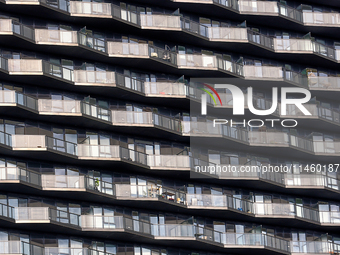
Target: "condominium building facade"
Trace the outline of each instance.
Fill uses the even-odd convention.
[[[31,0],[0,0],[0,255],[164,255],[273,254],[340,254],[340,180],[338,172],[340,153],[340,72],[340,4],[337,0],[273,1],[237,0],[130,0],[126,2],[113,1]],[[234,96],[229,89],[216,88],[216,96],[204,89],[205,85],[213,88],[217,84],[234,84],[246,95],[252,86],[252,107],[258,110],[269,110],[274,103],[273,88],[303,88],[311,94],[311,99],[303,105],[310,115],[305,115],[300,106],[289,104],[284,112],[280,99],[275,110],[267,116],[256,116],[246,101],[244,116],[234,116]],[[236,122],[275,119],[275,124],[255,125],[214,125],[214,119],[232,119]],[[294,119],[299,125],[289,127],[280,124],[283,119]],[[208,116],[200,112],[202,98],[206,98]]]

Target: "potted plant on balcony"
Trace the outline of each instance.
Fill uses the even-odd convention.
[[[98,189],[100,183],[99,178],[96,178],[95,181],[95,190],[99,190]]]

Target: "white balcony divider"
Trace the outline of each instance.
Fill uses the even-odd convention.
[[[177,63],[179,67],[182,67],[196,69],[194,68],[203,69],[216,69],[217,67],[217,61],[216,56],[209,55],[191,54],[178,54],[177,57]]]
[[[0,181],[5,180],[19,180],[19,168],[15,167],[0,167]]]
[[[124,220],[123,216],[117,216],[109,215],[107,216],[103,215],[81,215],[82,228],[87,229],[122,229],[124,228],[124,224],[123,220]]]
[[[288,145],[289,141],[288,138],[288,134],[283,132],[262,132],[250,131],[252,132],[248,132],[249,142],[252,144],[259,144],[278,145],[276,144]]]
[[[315,26],[319,25],[320,26],[333,26],[338,27],[340,22],[340,13],[335,13],[317,12],[303,11],[303,22],[306,24],[311,24]]]
[[[330,224],[340,224],[340,212],[336,211],[320,211],[319,214],[319,220],[321,223]]]
[[[90,158],[111,158],[116,159],[120,157],[119,145],[100,145],[82,144],[78,144],[78,155],[79,157]]]
[[[174,238],[179,237],[195,237],[195,227],[194,225],[186,224],[152,224],[151,227],[151,234],[158,237],[170,237]]]
[[[153,125],[152,112],[145,112],[125,111],[118,111],[112,110],[111,112],[113,125]]]
[[[115,184],[116,188],[116,196],[119,197],[131,197],[131,184]]]
[[[85,185],[84,176],[78,176],[58,175],[48,175],[45,174],[41,175],[42,187],[45,189],[60,189],[62,190],[66,188],[79,189],[84,189]]]
[[[48,207],[15,207],[15,211],[14,209],[15,215],[15,220],[18,221],[28,222],[41,221],[45,221],[49,220],[49,212]]]
[[[287,105],[286,108],[286,115],[289,116],[300,117],[311,118],[311,116],[316,117],[318,117],[318,106],[315,104],[304,104],[304,107],[313,115],[307,115],[309,116],[304,115],[300,109],[295,105]],[[279,113],[281,116],[281,104],[278,104]]]
[[[190,168],[190,161],[189,156],[183,155],[148,155],[147,160],[149,166],[152,167],[156,168],[160,167],[161,168]]]
[[[309,76],[308,79],[308,84],[311,89],[316,89],[321,90],[319,89],[326,90],[339,90],[340,88],[340,77],[326,77],[316,76],[318,77]]]
[[[258,66],[248,65],[244,65],[243,68],[245,78],[255,78],[274,79],[283,79],[283,72],[282,67],[272,66]]]
[[[279,13],[278,5],[276,1],[263,1],[245,0],[239,0],[238,3],[240,12],[243,13],[259,14],[260,15],[264,14],[268,15],[270,14],[274,15]]]
[[[8,103],[15,104],[16,102],[16,92],[11,90],[0,90],[0,104],[4,104]]]
[[[309,39],[280,39],[274,38],[274,49],[275,51],[294,52],[298,52],[313,53],[313,44],[311,40]]]
[[[285,174],[284,179],[285,181],[285,185],[290,186],[320,186],[324,187],[327,186],[327,179],[326,181],[327,176],[322,175],[308,174]]]
[[[3,33],[5,34],[13,32],[12,27],[12,19],[0,19],[0,34]]]
[[[314,148],[314,152],[317,154],[340,154],[340,142],[332,141],[326,142],[328,141],[315,141],[313,142]]]
[[[12,144],[13,148],[20,149],[37,149],[46,148],[45,142],[45,138],[47,138],[43,135],[12,135]]]
[[[222,41],[220,40],[227,41],[248,41],[247,30],[247,28],[243,28],[225,27],[208,27],[208,38],[211,40]]]
[[[87,16],[107,16],[105,17],[111,16],[111,4],[109,3],[89,2],[71,1],[70,2],[70,11],[71,15],[75,15],[80,16],[84,15]]]
[[[273,216],[294,216],[295,214],[295,205],[293,204],[273,203],[259,203],[257,202],[253,204],[254,206],[254,212],[256,215]]]
[[[186,121],[182,121],[182,130],[183,134],[185,134],[195,136],[221,136],[222,134],[221,126],[219,124],[215,127],[213,127],[213,122],[206,122]]]
[[[140,14],[141,22],[141,26],[145,28],[165,29],[175,29],[173,28],[181,29],[181,27],[180,16],[168,15],[161,15],[151,14],[153,15],[145,14]]]
[[[169,82],[144,82],[145,90],[145,94],[148,95],[163,97],[170,96],[186,96],[186,88],[185,84],[181,83]]]
[[[40,99],[38,100],[39,112],[46,113],[61,113],[68,114],[72,113],[79,114],[81,113],[80,106],[81,101],[77,100],[64,100],[44,99]]]
[[[96,85],[94,84],[103,85],[114,85],[115,83],[115,72],[109,71],[98,71],[78,70],[74,70],[74,80],[75,84],[84,85]]]
[[[56,30],[40,29],[35,29],[35,37],[36,43],[49,44],[53,43],[54,44],[71,44],[78,45],[77,36],[77,31]]]
[[[339,63],[340,59],[340,50],[339,49],[335,49],[335,58]]]
[[[42,74],[42,60],[38,59],[8,59],[8,70],[10,73],[21,74]]]
[[[20,241],[0,241],[0,254],[23,254],[23,243]]]
[[[227,198],[227,196],[225,195],[202,194],[201,194],[186,194],[186,197],[188,206],[199,207],[228,207]]]
[[[116,42],[110,41],[107,43],[108,49],[108,54],[111,55],[124,55],[139,56],[148,57],[149,55],[148,44],[138,43],[130,43]]]

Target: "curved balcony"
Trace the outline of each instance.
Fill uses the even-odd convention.
[[[161,29],[166,29],[170,31],[182,31],[182,35],[178,37],[179,41],[196,43],[201,40],[204,45],[212,44],[222,50],[229,50],[270,58],[281,59],[285,61],[289,60],[289,55],[292,54],[304,56],[297,61],[304,61],[303,64],[308,64],[312,61],[316,61],[320,64],[331,66],[334,63],[340,63],[340,54],[338,49],[307,39],[279,39],[267,36],[253,31],[248,28],[230,27],[208,27],[204,25],[179,16],[153,15],[142,15],[144,22],[142,20],[142,28]],[[133,44],[128,46],[121,43],[109,42],[104,39],[92,38],[88,35],[85,39],[82,32],[72,31],[40,29],[35,29],[21,24],[16,21],[9,19],[0,19],[0,35],[15,35],[20,42],[23,38],[32,43],[30,45],[25,41],[23,45],[29,48],[35,47],[34,44],[40,45],[39,49],[50,50],[41,46],[47,45],[60,46],[91,46],[96,50],[103,52],[108,52],[110,56],[121,56],[134,58],[136,56],[148,58],[148,45],[139,44],[138,46]],[[163,17],[175,17],[179,20],[175,22],[169,22]],[[99,3],[73,2],[77,5],[82,4],[101,4]],[[12,38],[7,36],[4,41],[10,44]],[[167,26],[167,24],[178,23],[178,29],[175,24]],[[165,28],[158,27],[164,23]],[[150,24],[150,28],[143,23]],[[337,64],[332,66],[336,68]]]
[[[195,245],[202,249],[210,249],[218,251],[237,252],[244,254],[254,250],[267,254],[315,253],[320,254],[327,254],[340,251],[338,245],[333,243],[317,241],[306,242],[302,242],[303,250],[294,250],[294,246],[301,246],[296,242],[290,241],[282,238],[264,234],[256,233],[231,233],[219,232],[211,229],[189,224],[154,224],[144,221],[136,220],[122,216],[78,215],[47,207],[13,207],[1,204],[1,220],[4,225],[13,226],[20,226],[24,228],[28,225],[33,225],[38,229],[53,224],[54,228],[49,230],[59,233],[66,230],[70,233],[103,237],[113,236],[119,240],[123,238],[128,238],[131,240],[138,240],[145,243],[170,244],[177,247],[183,247],[189,245]]]
[[[156,206],[161,206],[163,209],[179,213],[194,213],[203,216],[212,216],[222,218],[237,220],[245,220],[260,223],[264,219],[272,224],[280,225],[284,218],[284,226],[299,227],[307,227],[310,229],[321,229],[330,230],[340,225],[340,211],[321,211],[297,204],[291,203],[260,203],[234,197],[230,195],[196,194],[189,194],[182,191],[162,186],[156,189],[157,184],[139,185],[112,183],[101,181],[89,176],[73,176],[51,175],[42,174],[19,168],[2,168],[0,171],[0,183],[7,184],[8,188],[15,188],[15,183],[23,183],[21,190],[38,195],[42,194],[51,196],[55,195],[66,198],[76,198],[79,194],[83,194],[87,201],[94,202],[98,201],[122,205],[126,205],[133,201],[136,207],[152,209]]]

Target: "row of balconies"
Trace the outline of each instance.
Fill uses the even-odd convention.
[[[194,122],[191,123],[174,117],[166,116],[155,113],[149,112],[121,111],[104,108],[90,104],[83,100],[66,100],[44,99],[37,99],[27,95],[11,90],[2,90],[0,93],[0,106],[17,106],[40,115],[55,115],[79,117],[89,117],[93,120],[98,120],[97,124],[104,123],[107,127],[114,126],[122,127],[129,126],[156,128],[182,136],[192,132],[196,134],[203,131],[208,137],[210,134],[215,135],[218,130],[209,130]],[[325,123],[330,123],[336,126],[340,125],[340,112],[322,107],[316,104],[306,104],[305,107],[312,115],[306,116],[294,105],[288,105],[286,113],[286,116],[281,115],[281,105],[279,102],[278,107],[273,116],[281,118],[287,118],[291,117],[306,122],[317,119]],[[258,109],[270,109],[272,103],[270,99],[258,98],[254,98],[254,106]],[[225,107],[232,107],[233,100],[231,94],[223,93],[219,93],[221,100]],[[211,97],[209,99],[209,104],[214,107]]]
[[[198,90],[175,81],[171,82],[146,82],[125,76],[116,72],[108,71],[96,71],[74,70],[39,59],[8,59],[0,56],[0,67],[4,72],[14,76],[27,75],[43,75],[57,80],[61,82],[69,83],[80,86],[89,86],[120,87],[136,93],[141,93],[147,96],[154,97],[191,97],[199,99],[201,94]],[[213,61],[210,63],[217,63],[219,67],[214,69],[219,70],[226,70],[220,66],[231,67],[227,69],[233,72],[236,78],[239,74],[243,74],[243,78],[251,80],[257,80],[284,81],[291,85],[302,87],[306,87],[314,91],[338,91],[340,87],[340,77],[327,77],[307,76],[291,71],[284,70],[282,67],[268,66],[237,65],[233,62],[220,59],[214,56],[183,54],[179,54],[178,58],[183,60],[183,64],[177,68],[196,68],[194,60],[202,63],[206,60]],[[197,68],[203,70],[207,70],[211,68],[204,64]],[[116,44],[130,46],[131,44],[118,43]]]
[[[71,1],[58,1],[51,2],[36,0],[5,0],[6,4],[26,4],[32,5],[41,4],[56,8],[66,12],[71,16],[86,17],[112,18],[116,20],[122,20],[133,24],[141,28],[160,29],[171,29],[175,28],[181,30],[181,21],[180,16],[176,15],[144,14],[134,11],[130,11],[110,3]],[[338,27],[340,22],[340,13],[332,12],[316,12],[303,10],[303,11],[288,6],[283,3],[274,1],[266,1],[240,0],[236,1],[214,0],[173,0],[174,2],[193,3],[216,4],[220,6],[230,8],[235,12],[235,9],[239,14],[252,15],[281,16],[295,22],[308,26]]]
[[[208,27],[187,19],[181,18],[181,24],[183,31],[188,32],[193,35],[205,38],[210,41],[223,42],[228,43],[226,42],[252,43],[268,50],[279,53],[292,53],[315,54],[338,63],[340,62],[340,50],[311,40],[312,39],[280,39],[274,38],[258,33],[246,28],[234,27]],[[79,45],[78,38],[82,38],[77,31],[39,29],[35,29],[21,24],[16,21],[9,19],[0,19],[0,34],[18,34],[23,36],[38,44],[46,44],[70,46],[75,46]],[[111,48],[110,43],[103,39],[93,38],[91,43],[96,42],[98,49],[105,51],[106,48]],[[160,18],[168,17],[163,15],[148,15],[152,16],[152,20],[159,16]],[[124,53],[124,48],[118,49],[116,45],[114,49]],[[146,49],[140,48],[138,52],[143,52],[148,53]],[[169,29],[178,30],[178,28],[173,27],[169,27]],[[78,4],[87,4],[89,3],[74,2]],[[174,17],[180,19],[179,15]],[[90,3],[94,4],[98,3]]]
[[[213,178],[213,177],[228,180],[240,180],[247,181],[255,180],[268,182],[280,187],[284,187],[290,189],[327,189],[338,194],[340,186],[340,181],[334,177],[327,175],[323,175],[317,172],[313,174],[297,174],[270,171],[243,171],[244,165],[232,166],[236,168],[236,171],[231,171],[199,172],[193,168],[197,165],[201,166],[204,165],[212,165],[211,163],[203,161],[199,159],[194,159],[189,156],[177,155],[146,155],[145,163],[140,160],[137,162],[141,162],[149,167],[158,170],[167,169],[175,171],[191,171],[202,174],[202,176]],[[3,168],[1,171],[1,180],[5,181],[16,180],[20,180],[40,187],[44,187],[39,174],[22,169],[12,168]],[[75,177],[75,182],[69,182],[69,179],[66,179],[67,184],[61,184],[68,188],[84,188],[84,185],[79,184],[77,177]],[[113,190],[111,183],[101,182],[100,187],[104,187],[107,189]],[[134,152],[130,150],[127,156],[131,157],[127,162],[134,161],[136,160]],[[126,149],[122,149],[122,153],[128,150]],[[109,194],[114,195],[113,191],[110,191]],[[145,155],[145,154],[140,153],[140,155]],[[57,188],[52,185],[52,188]]]
[[[221,42],[236,42],[243,43],[247,42],[260,46],[259,50],[264,48],[270,51],[280,53],[288,53],[315,54],[322,57],[337,63],[340,63],[340,50],[308,39],[279,39],[266,36],[246,28],[218,27],[207,27],[201,24],[188,20],[184,20],[180,23],[183,24],[183,31],[188,32],[193,35],[212,41]],[[4,35],[13,34],[22,36],[34,43],[47,45],[77,46],[82,45],[103,52],[107,52],[110,56],[117,55],[137,55],[141,57],[149,57],[148,44],[133,44],[129,45],[110,41],[103,39],[95,38],[90,35],[85,35],[83,32],[60,30],[36,29],[29,27],[10,19],[0,19],[0,34]],[[153,55],[161,53],[164,60],[168,60],[173,64],[184,62],[183,58],[176,58],[176,54],[172,52],[161,49],[162,50],[154,50]],[[78,4],[83,2],[74,2]],[[93,5],[98,3],[89,3]],[[215,60],[215,67],[217,61]]]
[[[328,158],[340,156],[340,142],[336,141],[316,141],[287,132],[275,130],[271,131],[249,131],[243,128],[231,127],[227,125],[220,125],[213,127],[213,122],[197,122],[183,121],[183,135],[198,140],[202,138],[207,142],[221,141],[221,138],[228,142],[226,146],[246,150],[257,150],[260,146],[263,151],[270,150],[272,153],[285,151],[289,155],[295,155],[292,153],[298,153],[300,157],[308,158],[311,155],[320,156],[315,158],[322,161]],[[10,149],[13,151],[31,151],[46,151],[58,153],[76,159],[76,158],[90,160],[118,160],[123,159],[132,160],[131,154],[135,155],[134,161],[138,160],[140,164],[146,165],[149,167],[155,167],[153,158],[156,155],[149,155],[129,150],[118,145],[106,145],[78,144],[43,135],[22,135],[5,133],[0,131],[0,143],[4,149]],[[178,165],[173,162],[173,167],[185,168],[189,167],[189,160],[182,159]],[[174,161],[178,161],[171,155],[166,157],[173,157]]]
[[[330,242],[315,241],[301,242],[290,241],[283,238],[265,234],[255,233],[231,233],[221,232],[204,227],[190,224],[153,224],[145,221],[137,220],[122,216],[79,215],[47,207],[12,207],[7,205],[1,204],[1,215],[3,219],[18,224],[22,223],[39,225],[41,223],[58,225],[75,230],[81,231],[82,234],[91,231],[91,236],[110,233],[110,236],[118,236],[124,233],[134,239],[137,235],[141,241],[154,242],[172,242],[176,240],[181,242],[181,246],[192,242],[203,247],[212,249],[225,248],[228,252],[238,248],[254,250],[263,249],[266,251],[270,250],[280,254],[303,253],[330,254],[340,250],[337,244]]]
[[[158,201],[164,206],[170,203],[180,211],[184,208],[192,210],[209,210],[210,213],[225,211],[236,213],[251,220],[258,218],[266,218],[269,220],[278,217],[279,221],[281,218],[294,219],[321,226],[326,226],[330,227],[340,225],[340,211],[321,211],[297,204],[291,203],[265,203],[253,202],[245,199],[241,199],[228,195],[202,194],[191,194],[171,188],[149,184],[145,185],[117,184],[104,181],[88,176],[47,175],[34,172],[20,168],[0,168],[0,183],[17,183],[18,181],[29,184],[32,187],[48,192],[54,191],[65,192],[90,192],[86,194],[98,195],[94,198],[101,198],[105,197],[119,202],[128,200],[139,201],[142,203],[148,203]],[[286,174],[287,179],[292,179],[301,177],[300,175]],[[327,176],[315,175],[311,175],[310,178],[317,178],[321,179]]]

